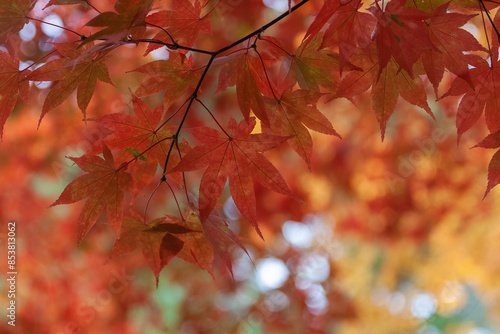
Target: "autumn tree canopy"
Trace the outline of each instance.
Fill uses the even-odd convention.
[[[161,270],[177,257],[207,271],[213,278],[233,279],[232,254],[235,245],[247,254],[248,229],[262,240],[287,219],[301,219],[313,200],[298,184],[299,174],[324,175],[325,165],[336,180],[332,192],[362,193],[369,205],[369,216],[385,226],[373,230],[353,213],[347,213],[339,229],[379,240],[409,239],[421,243],[433,227],[411,214],[404,218],[415,223],[406,229],[398,224],[400,217],[386,208],[387,203],[417,211],[413,195],[422,189],[408,184],[413,178],[426,179],[415,171],[415,161],[423,161],[438,149],[449,151],[466,146],[471,156],[500,148],[500,33],[500,14],[495,14],[498,3],[491,1],[392,0],[388,1],[333,0],[320,1],[132,0],[105,1],[69,0],[0,0],[0,134],[4,147],[25,134],[22,129],[11,126],[12,121],[23,116],[28,108],[37,110],[37,119],[23,126],[38,130],[40,146],[52,147],[54,152],[34,147],[48,159],[66,144],[76,143],[87,133],[87,145],[75,155],[69,155],[67,164],[77,166],[59,196],[52,198],[50,208],[82,202],[74,221],[78,245],[92,234],[93,227],[105,223],[111,227],[115,242],[108,256],[113,259],[140,249],[158,284]],[[363,161],[363,150],[350,141],[352,131],[360,134],[378,122],[380,146],[390,141],[399,154],[408,154],[409,160],[397,160],[397,170],[385,171],[379,161],[390,160],[379,147],[377,160]],[[456,124],[455,145],[441,146],[450,135],[437,127],[415,145],[404,138],[426,121],[438,124],[444,117]],[[489,166],[477,158],[477,170],[487,170],[487,180],[471,175],[468,182],[481,185],[485,198],[500,181],[500,149],[491,158]],[[366,179],[376,174],[392,192],[370,197],[370,190],[352,189],[351,177],[355,169],[362,170]],[[221,207],[230,196],[244,222],[242,234],[232,231]],[[442,217],[455,209],[447,203],[427,210],[428,217]],[[444,171],[437,183],[460,192],[469,186],[453,184]],[[68,122],[78,108],[78,125]],[[356,166],[349,165],[347,155],[361,162]],[[61,177],[61,169],[52,163],[52,172]],[[355,117],[355,128],[346,124]],[[330,145],[344,145],[341,151]],[[9,161],[4,167],[21,162]]]

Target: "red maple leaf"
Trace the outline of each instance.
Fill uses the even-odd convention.
[[[337,11],[342,3],[338,0],[326,0],[324,4],[314,20],[309,27],[304,37],[304,40],[307,40],[309,36],[314,36],[318,34],[323,27],[331,18]]]
[[[99,217],[102,211],[106,210],[107,221],[114,231],[118,239],[119,238],[123,212],[123,204],[124,192],[129,190],[132,180],[130,174],[126,172],[126,166],[121,166],[117,168],[111,151],[103,144],[103,153],[104,159],[98,156],[92,155],[87,155],[77,158],[69,158],[73,161],[84,171],[88,173],[79,177],[70,183],[64,190],[56,201],[50,205],[50,207],[61,204],[71,204],[87,198],[78,220],[77,237],[79,244],[93,226]]]
[[[247,252],[239,237],[228,228],[228,223],[213,211],[204,223],[200,222],[196,206],[191,202],[181,218],[168,215],[162,218],[157,218],[146,224],[137,214],[132,214],[133,217],[127,217],[123,218],[122,230],[120,238],[115,240],[110,258],[114,258],[131,252],[140,246],[144,257],[154,274],[157,286],[161,270],[175,257],[182,259],[193,264],[206,271],[215,279],[214,266],[223,274],[228,273],[232,277],[232,266],[229,251],[230,246],[235,244]]]
[[[251,48],[246,48],[240,53],[236,53],[223,57],[217,58],[216,64],[224,63],[220,71],[216,93],[224,90],[228,87],[236,85],[236,90],[237,100],[241,111],[247,121],[249,118],[252,111],[258,119],[266,123],[268,123],[265,107],[262,94],[272,94],[269,85],[265,78],[263,63],[264,59],[261,60],[258,54]],[[266,62],[274,61],[266,58]]]
[[[91,48],[91,44],[86,45],[80,49],[76,43],[53,43],[58,52],[63,58],[53,60],[40,67],[27,76],[27,79],[33,81],[52,81],[54,82],[44,102],[41,115],[39,120],[39,124],[46,113],[63,103],[71,94],[75,90],[77,90],[77,104],[86,119],[86,110],[95,90],[97,79],[113,85],[109,75],[107,67],[104,62],[109,57],[104,54],[94,53],[88,54],[84,53]]]
[[[172,138],[177,129],[175,126],[165,125],[163,118],[162,106],[160,105],[152,111],[147,104],[132,93],[132,101],[134,108],[135,116],[123,113],[115,113],[106,115],[98,119],[89,119],[96,121],[102,126],[113,131],[110,135],[95,143],[91,152],[96,154],[101,152],[102,142],[112,151],[118,150],[122,152],[122,156],[123,162],[136,158],[130,170],[134,180],[134,195],[136,195],[146,186],[151,182],[157,170],[158,164],[162,166],[165,162],[172,142]],[[179,162],[179,158],[177,154],[170,154],[168,161],[168,168],[174,167]]]
[[[171,172],[177,172],[188,171],[206,168],[201,180],[199,195],[199,210],[202,223],[207,220],[221,195],[228,178],[231,192],[236,205],[242,214],[255,228],[260,236],[262,236],[257,224],[255,195],[253,181],[257,181],[268,188],[279,193],[293,196],[278,170],[260,153],[277,146],[288,138],[266,134],[251,134],[256,124],[255,118],[251,117],[248,122],[243,121],[238,124],[233,118],[230,119],[227,132],[220,132],[208,127],[199,127],[185,130],[192,134],[203,143],[195,147],[185,155],[178,165]]]
[[[373,109],[381,128],[381,138],[384,139],[386,126],[387,121],[393,113],[400,96],[408,102],[425,110],[430,116],[434,118],[433,114],[427,102],[427,96],[422,81],[419,76],[411,77],[406,71],[401,69],[393,58],[378,76],[379,65],[373,56],[361,52],[352,57],[353,64],[363,69],[363,71],[351,71],[344,77],[338,90],[334,98],[343,97],[347,98],[355,103],[354,98],[372,87],[371,96]]]
[[[498,150],[493,156],[489,164],[488,171],[488,184],[483,198],[486,197],[490,190],[500,183],[500,150]],[[490,134],[474,147],[493,148],[500,148],[500,130],[495,132]]]
[[[465,94],[460,103],[458,108],[456,120],[457,132],[457,143],[459,142],[462,135],[475,124],[485,109],[486,123],[491,132],[500,129],[500,111],[498,97],[500,93],[500,63],[495,61],[497,52],[493,51],[493,55],[490,59],[492,64],[490,65],[488,61],[475,57],[475,61],[471,60],[470,62],[475,68],[471,69],[471,76],[476,89],[472,89],[469,84],[460,78],[456,78],[449,90],[443,97],[450,95],[460,95]]]
[[[241,238],[228,228],[228,222],[224,220],[218,215],[216,211],[212,211],[204,222],[200,222],[197,206],[192,202],[193,198],[190,194],[189,206],[186,210],[185,215],[186,216],[184,224],[195,231],[178,236],[184,241],[184,246],[177,256],[204,269],[215,279],[213,268],[218,268],[220,273],[233,277],[231,258],[229,251],[230,247],[235,244],[248,254],[247,250],[241,242]]]
[[[30,71],[26,69],[21,71],[19,69],[19,58],[12,59],[7,53],[0,51],[0,139],[3,139],[3,129],[7,119],[13,110],[19,97],[21,97],[24,101],[28,102],[29,92],[29,82],[24,80]]]
[[[184,234],[180,237],[184,244],[183,248],[178,252],[177,257],[187,262],[191,263],[208,272],[212,278],[215,278],[213,270],[213,266],[215,257],[215,251],[213,245],[208,239],[204,232],[200,221],[196,212],[188,208],[185,213],[185,221],[182,223],[187,225],[186,226],[194,231],[189,233]]]
[[[400,68],[393,59],[380,73],[379,78],[372,87],[372,106],[375,113],[381,129],[381,138],[384,139],[386,124],[387,121],[394,111],[398,100],[400,96],[407,101],[423,109],[433,118],[435,118],[427,102],[427,96],[422,82],[419,76],[412,77],[405,71]]]
[[[282,92],[278,100],[267,98],[269,108],[268,113],[270,124],[269,130],[273,133],[285,137],[289,137],[288,141],[292,147],[307,164],[310,169],[310,160],[312,153],[312,138],[307,128],[311,129],[318,132],[330,135],[340,136],[334,129],[331,123],[316,107],[318,100],[323,94],[311,91],[299,89],[293,91],[291,86]]]
[[[280,72],[281,79],[286,79],[288,84],[293,84],[298,83],[300,88],[318,92],[321,86],[333,93],[337,89],[339,82],[339,59],[338,55],[326,49],[321,49],[321,44],[323,40],[324,33],[319,33],[308,39],[303,41],[294,54],[289,54],[289,56],[284,58]]]
[[[320,48],[328,47],[329,46],[334,47],[338,46],[339,50],[340,72],[342,72],[343,67],[347,64],[350,58],[358,47],[369,53],[370,46],[372,41],[371,38],[372,31],[376,24],[376,20],[371,14],[360,12],[359,9],[363,4],[361,0],[342,0],[339,7],[331,17],[329,26],[325,32]]]
[[[105,37],[114,35],[112,39],[122,39],[129,36],[133,39],[141,38],[146,30],[146,24],[145,19],[153,4],[154,0],[117,0],[114,6],[116,12],[105,12],[101,13],[86,24],[87,26],[96,27],[103,27],[105,28],[91,35],[82,41],[82,45]]]
[[[486,51],[471,34],[460,27],[466,24],[474,15],[467,15],[456,13],[448,13],[449,2],[438,7],[433,13],[428,21],[427,27],[430,39],[437,48],[430,48],[425,50],[422,55],[422,60],[427,76],[434,87],[436,96],[438,96],[437,89],[446,68],[457,76],[465,80],[471,85],[473,85],[469,72],[467,57],[464,53],[470,51]]]
[[[229,252],[230,247],[234,244],[238,245],[248,255],[247,250],[241,242],[241,238],[232,231],[228,226],[228,222],[223,219],[217,212],[212,211],[207,220],[201,224],[206,237],[213,247],[214,251],[214,259],[213,263],[222,273],[226,272],[221,269],[225,268],[230,275],[230,276],[234,278],[232,268],[231,256]]]
[[[189,0],[180,0],[172,2],[172,10],[156,12],[146,17],[146,21],[150,25],[166,29],[156,34],[153,39],[172,44],[179,44],[188,47],[192,47],[198,38],[200,31],[211,34],[211,22],[209,21],[210,15],[201,16],[202,6],[198,0],[194,1],[194,6]],[[152,43],[148,45],[147,53],[163,46]]]
[[[456,120],[457,132],[457,142],[458,144],[462,135],[475,124],[485,109],[485,116],[486,124],[490,132],[495,132],[500,129],[500,101],[498,98],[500,95],[500,76],[499,43],[498,39],[492,38],[491,56],[486,60],[476,55],[466,55],[467,59],[472,68],[470,70],[470,76],[473,86],[462,78],[458,77],[453,81],[449,90],[443,96],[455,96],[465,94],[461,100],[458,108]],[[494,20],[495,26],[500,26],[500,16],[498,11]]]
[[[121,237],[115,240],[110,258],[121,256],[133,251],[140,246],[145,259],[155,276],[157,288],[158,286],[160,271],[180,252],[184,245],[184,241],[179,238],[179,234],[196,233],[201,234],[182,225],[183,221],[180,218],[172,216],[167,216],[162,218],[157,218],[146,224],[143,220],[138,217],[125,217],[123,220]]]
[[[427,33],[426,25],[424,21],[429,18],[428,14],[415,8],[406,6],[406,0],[392,0],[386,4],[383,10],[375,0],[376,6],[367,9],[374,14],[377,20],[377,26],[373,38],[376,42],[379,67],[379,76],[387,65],[392,57],[400,67],[413,77],[413,65],[420,57],[424,50],[433,47],[433,45]]]
[[[0,39],[5,34],[14,34],[20,31],[29,20],[26,16],[31,10],[35,4],[35,2],[31,0],[2,0],[0,3]]]
[[[138,87],[135,93],[138,97],[142,97],[165,91],[163,101],[163,106],[164,110],[168,109],[175,101],[186,93],[190,88],[194,88],[200,80],[201,72],[197,69],[193,69],[193,60],[192,56],[187,57],[183,54],[175,52],[169,52],[169,60],[159,60],[148,63],[134,70],[148,76],[144,82]]]

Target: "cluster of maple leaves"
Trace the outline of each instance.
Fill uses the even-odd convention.
[[[497,5],[478,2],[424,0],[420,2],[401,0],[366,2],[359,0],[326,0],[321,6],[296,50],[277,38],[266,34],[266,30],[279,24],[310,1],[288,2],[288,11],[234,42],[214,50],[196,47],[201,34],[211,34],[211,18],[220,1],[202,0],[172,0],[170,8],[158,10],[154,0],[117,0],[112,11],[102,12],[87,0],[51,0],[47,6],[80,5],[96,12],[94,18],[84,24],[99,31],[86,35],[67,29],[74,42],[53,43],[53,50],[26,68],[20,69],[17,51],[11,42],[29,20],[38,20],[30,16],[36,0],[0,0],[0,40],[7,48],[0,52],[0,136],[4,135],[4,125],[20,98],[28,102],[31,81],[52,81],[43,104],[39,124],[47,113],[62,104],[76,91],[77,104],[87,122],[96,122],[108,131],[108,135],[94,143],[85,155],[71,159],[86,173],[70,183],[52,206],[86,200],[78,221],[78,242],[82,240],[104,211],[108,223],[116,235],[112,256],[122,255],[140,246],[157,279],[162,268],[175,256],[197,265],[213,274],[212,264],[223,265],[232,271],[228,248],[234,242],[244,249],[239,237],[229,229],[216,209],[227,181],[236,207],[262,238],[257,216],[254,181],[275,192],[296,198],[279,172],[263,153],[285,142],[310,166],[313,144],[310,130],[340,137],[327,117],[318,110],[317,103],[345,97],[356,104],[358,96],[371,89],[372,107],[384,138],[387,122],[394,111],[399,97],[424,110],[433,118],[424,82],[430,82],[436,99],[464,95],[457,110],[457,140],[475,124],[485,110],[486,124],[491,134],[476,146],[488,148],[500,148],[500,108],[497,102],[499,80],[499,41],[495,32],[500,20],[488,12]],[[144,75],[143,82],[130,93],[135,115],[120,112],[89,119],[86,114],[98,80],[113,85],[107,66],[121,47],[131,44],[147,44],[146,55],[159,48],[168,48],[168,58],[147,63],[134,70]],[[152,183],[159,168],[163,169],[158,185],[167,184],[179,208],[178,214],[149,220],[138,214],[125,214],[128,194],[134,199]],[[240,113],[223,125],[203,101],[209,98],[202,92],[212,80],[217,80],[215,95],[234,86]],[[488,48],[483,47],[474,36],[461,27],[478,16],[495,29],[485,29]],[[195,107],[211,117],[216,127],[202,126],[186,128],[185,123]],[[499,150],[493,157],[489,167],[487,193],[500,182],[500,155]],[[185,172],[203,170],[197,198],[189,193]],[[457,76],[445,94],[438,91],[446,70]],[[163,103],[152,109],[141,98],[163,92]],[[178,194],[185,195],[185,209],[178,203]],[[189,132],[196,140],[192,142],[182,139]]]

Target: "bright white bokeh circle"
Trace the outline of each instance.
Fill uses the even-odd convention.
[[[256,270],[256,274],[257,284],[261,291],[267,291],[281,287],[289,277],[289,271],[284,262],[279,259],[273,257],[269,257],[261,260],[257,263]]]
[[[58,27],[52,25],[46,24],[42,24],[41,27],[43,32],[48,36],[53,37],[57,37],[61,35],[62,34],[64,30]],[[43,21],[59,26],[63,27],[65,25],[64,24],[61,18],[56,14],[51,14],[44,18]]]

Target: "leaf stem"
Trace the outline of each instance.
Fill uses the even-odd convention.
[[[61,26],[48,22],[35,18],[27,16],[26,17],[27,19],[35,21],[52,26],[65,30],[74,34],[78,35],[82,40],[86,38],[86,36],[79,33],[71,29]]]
[[[118,171],[129,165],[131,163],[136,160],[147,152],[153,148],[157,145],[166,140],[171,139],[172,139],[172,142],[174,138],[173,136],[171,137],[166,137],[159,140],[142,152],[137,155],[137,157],[135,157],[129,161],[126,162],[121,165],[117,170]]]
[[[182,221],[186,221],[185,220],[183,216],[182,211],[181,209],[178,201],[174,191],[168,182],[165,182],[171,191],[172,194],[176,203],[177,207],[179,211],[180,216],[182,220]]]
[[[260,54],[257,49],[258,48],[254,48],[254,50],[257,54],[258,55],[262,65],[263,69],[264,72],[269,86],[273,96],[275,100],[280,101],[277,97],[275,93],[268,75],[267,72],[264,62]]]
[[[283,48],[274,42],[265,38],[263,38],[259,36],[258,38],[261,40],[266,41],[269,43],[273,44],[275,46],[284,52],[289,56],[292,57],[293,55],[291,54]]]
[[[181,172],[182,176],[184,188],[185,193],[187,201],[189,202],[189,196],[187,190],[187,184],[185,176],[185,172]],[[179,147],[178,141],[175,142],[176,148],[177,150],[179,155],[179,159],[182,160],[182,156],[181,151]]]
[[[89,0],[85,0],[86,3],[93,9],[100,14],[102,12],[98,10]]]
[[[161,183],[159,183],[152,192],[149,197],[146,203],[144,210],[144,220],[146,223],[147,219],[147,210],[149,206],[149,204],[152,198],[155,193],[159,188],[161,185]]]
[[[197,98],[196,100],[206,109],[216,123],[219,127],[228,137],[228,138],[232,138],[231,137],[221,125],[212,113],[206,106],[202,101]]]
[[[178,48],[179,46],[177,42],[176,42],[168,31],[162,27],[151,23],[146,22],[146,24],[156,28],[160,29],[167,34],[170,39],[172,42],[172,48]]]
[[[202,17],[199,19],[202,20],[208,16],[209,15],[210,15],[213,10],[217,7],[221,0],[218,0],[216,4]]]
[[[56,52],[56,49],[54,49],[42,57],[33,62],[33,63],[22,70],[20,72],[27,70],[49,56]]]
[[[156,131],[160,130],[163,126],[167,124],[182,108],[187,102],[190,99],[188,99],[183,102],[183,103],[171,116],[159,125],[156,129]]]

